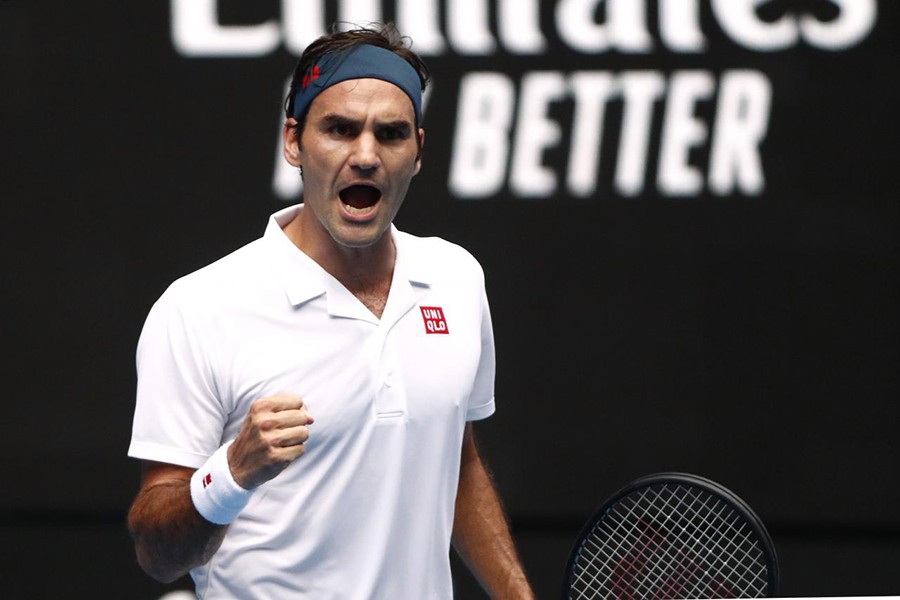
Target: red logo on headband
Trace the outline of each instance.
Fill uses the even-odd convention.
[[[304,75],[302,83],[302,89],[305,90],[311,82],[319,78],[320,74],[320,69],[318,65],[315,65],[311,71],[311,72]]]

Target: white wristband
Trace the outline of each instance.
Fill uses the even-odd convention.
[[[191,495],[193,503],[200,515],[210,522],[221,525],[228,524],[235,520],[238,515],[249,501],[252,491],[243,488],[235,482],[228,464],[227,451],[232,442],[230,441],[221,447],[209,457],[205,464],[194,473],[191,479]]]

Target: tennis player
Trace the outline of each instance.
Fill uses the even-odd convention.
[[[448,599],[453,596],[449,556],[451,543],[492,598],[532,598],[499,498],[475,445],[471,423],[494,413],[494,343],[482,269],[466,250],[439,238],[421,238],[396,230],[393,221],[420,166],[424,140],[422,98],[429,72],[391,26],[330,33],[310,45],[299,61],[287,100],[283,155],[304,177],[303,203],[273,214],[261,238],[172,284],[155,303],[146,320],[137,349],[137,397],[129,456],[142,460],[142,483],[127,519],[141,567],[165,583],[190,572],[199,598]]]

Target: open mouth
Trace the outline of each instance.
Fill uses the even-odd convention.
[[[381,197],[381,192],[377,188],[367,185],[354,185],[341,190],[339,194],[341,201],[350,212],[363,212],[377,204]]]

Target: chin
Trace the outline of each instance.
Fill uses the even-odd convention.
[[[361,249],[371,247],[375,245],[385,236],[388,231],[384,230],[378,232],[374,231],[370,232],[355,231],[347,232],[336,232],[332,233],[332,237],[337,244],[348,248]]]

